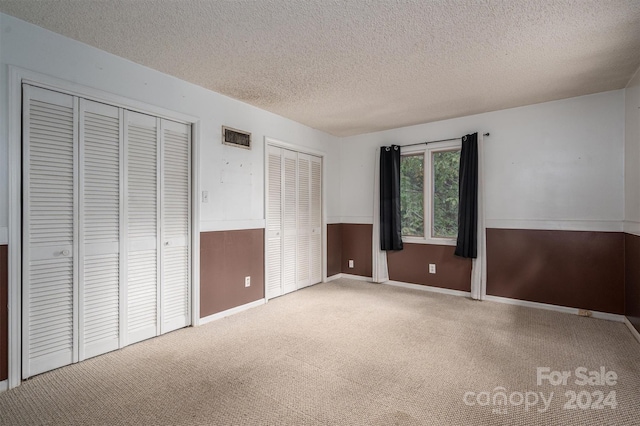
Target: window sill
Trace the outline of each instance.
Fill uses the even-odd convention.
[[[416,244],[439,245],[452,246],[456,246],[456,239],[444,238],[432,238],[410,237],[402,237],[403,243]]]

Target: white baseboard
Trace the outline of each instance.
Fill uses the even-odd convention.
[[[342,273],[340,277],[341,278],[345,278],[362,281],[371,282],[372,282],[372,277],[367,277],[363,276],[355,275],[350,274]]]
[[[624,322],[627,326],[636,340],[640,343],[640,334],[638,331],[629,320],[625,317],[624,320]]]
[[[2,381],[0,381],[0,392],[3,392],[8,390],[8,381],[6,380]]]
[[[330,282],[343,277],[343,274],[339,273],[337,274],[336,274],[326,278],[324,282]]]
[[[198,325],[202,325],[243,311],[265,304],[266,300],[264,298],[258,300],[223,311],[215,314],[210,315],[199,320]]]
[[[581,309],[543,303],[520,300],[497,296],[487,295],[484,300],[489,301],[513,305],[558,312],[577,315]],[[614,314],[596,311],[591,311],[591,317],[601,319],[617,322],[624,322],[625,318],[623,315]]]
[[[471,293],[457,290],[450,289],[431,286],[421,285],[396,281],[390,280],[382,283],[384,284],[406,288],[425,291],[450,295],[466,297],[470,297]]]

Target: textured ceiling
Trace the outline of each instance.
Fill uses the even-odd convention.
[[[0,11],[131,60],[338,136],[357,134],[604,91],[623,88],[640,65],[640,0],[417,0],[375,1],[297,0],[223,1],[180,0],[32,0],[0,1]]]

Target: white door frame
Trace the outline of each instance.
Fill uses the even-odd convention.
[[[326,152],[317,150],[304,146],[282,141],[277,139],[265,136],[264,139],[264,174],[263,178],[264,186],[264,216],[265,220],[264,237],[264,287],[263,289],[265,301],[268,301],[266,289],[268,278],[268,266],[266,225],[267,221],[268,207],[268,150],[269,146],[286,149],[300,153],[316,156],[322,158],[322,187],[321,192],[322,200],[321,207],[322,211],[321,218],[322,245],[321,249],[322,253],[322,277],[321,282],[326,282],[327,278],[326,266],[327,264],[327,255],[326,251],[327,243],[327,233],[326,228],[327,224],[326,213]]]
[[[21,234],[22,207],[21,203],[22,165],[21,157],[22,145],[22,84],[26,83],[42,88],[66,93],[87,99],[120,107],[191,125],[192,133],[192,189],[192,243],[191,322],[193,326],[199,325],[200,276],[199,271],[200,255],[200,205],[198,195],[200,190],[199,161],[199,144],[201,131],[200,118],[133,100],[97,89],[84,86],[61,79],[14,66],[9,66],[8,97],[8,128],[9,171],[8,264],[8,389],[14,388],[21,383],[22,355],[22,320],[21,303],[22,291],[21,268],[22,259]]]

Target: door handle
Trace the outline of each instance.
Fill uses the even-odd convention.
[[[70,251],[66,249],[64,250],[63,250],[59,253],[63,256],[68,256],[70,255]]]

